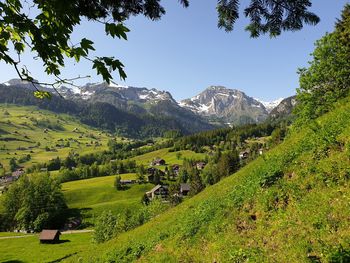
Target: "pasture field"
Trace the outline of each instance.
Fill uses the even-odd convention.
[[[165,148],[163,149],[162,149],[151,152],[131,158],[131,160],[135,160],[138,165],[142,164],[146,166],[149,166],[150,162],[154,159],[159,157],[160,158],[164,159],[166,161],[166,165],[170,165],[177,164],[182,165],[184,159],[202,160],[205,159],[206,154],[202,153],[196,153],[192,151],[188,150],[185,150],[179,151],[180,155],[181,154],[180,158],[177,158],[177,152],[169,152],[169,148]]]
[[[39,244],[38,234],[25,236],[20,238],[12,238],[0,239],[0,262],[41,262],[41,263],[48,262],[63,262],[68,261],[72,255],[77,256],[82,251],[87,250],[95,245],[91,241],[91,233],[76,233],[72,234],[64,234],[60,236],[61,243],[55,244]],[[0,233],[0,237],[5,236],[10,236],[10,234],[18,236],[18,233]]]
[[[100,177],[63,183],[62,188],[65,197],[69,208],[78,210],[81,214],[83,218],[83,222],[88,226],[94,223],[95,218],[98,217],[103,210],[110,210],[116,214],[128,209],[137,209],[142,207],[141,199],[145,192],[150,190],[155,185],[149,184],[135,184],[124,190],[116,190],[114,186],[115,176],[107,176],[103,177]],[[122,179],[136,179],[136,174],[121,174]]]
[[[56,114],[52,112],[39,109],[35,107],[27,106],[10,105],[0,104],[0,162],[4,167],[6,171],[9,171],[9,161],[14,157],[21,166],[27,167],[33,164],[44,162],[57,157],[64,158],[72,151],[81,154],[102,151],[107,149],[107,143],[111,135],[88,126],[81,123],[71,116],[63,114]],[[30,160],[25,159],[26,155],[30,155]]]

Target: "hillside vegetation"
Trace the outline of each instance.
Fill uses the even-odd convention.
[[[83,256],[85,261],[94,262],[129,262],[137,260],[141,262],[247,262],[259,262],[263,261],[276,262],[285,262],[286,258],[291,262],[311,261],[332,262],[349,259],[350,248],[348,244],[350,239],[349,181],[350,177],[350,98],[336,105],[335,110],[312,122],[299,131],[293,131],[282,144],[248,165],[235,174],[208,188],[194,197],[159,216],[150,222],[129,232],[122,234],[115,239],[100,246],[98,255],[87,251]]]
[[[82,124],[74,118],[70,116],[62,114],[58,115],[52,112],[39,109],[35,107],[23,106],[4,104],[0,104],[0,163],[4,165],[5,169],[9,171],[9,163],[12,158],[15,158],[18,165],[27,167],[33,164],[38,163],[45,162],[57,157],[67,157],[70,151],[74,151],[83,154],[106,150],[109,135],[98,130]]]
[[[122,191],[117,191],[114,186],[115,176],[104,176],[106,177],[101,177],[64,183],[62,185],[62,189],[67,202],[68,207],[72,209],[77,209],[82,214],[84,226],[89,226],[90,224],[94,224],[96,218],[105,210],[110,210],[117,214],[123,212],[127,209],[137,210],[142,208],[141,199],[145,192],[150,190],[155,185],[149,184],[138,184],[132,185],[129,189]],[[125,180],[136,179],[136,174],[124,174],[120,176]]]

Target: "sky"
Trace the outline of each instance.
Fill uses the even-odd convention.
[[[350,0],[313,0],[312,10],[321,18],[321,22],[315,26],[305,26],[301,31],[293,32],[285,32],[280,36],[272,39],[268,36],[263,36],[253,40],[244,29],[248,22],[242,14],[236,25],[233,32],[228,33],[217,28],[216,0],[190,0],[190,8],[184,8],[175,0],[162,0],[163,4],[167,12],[160,21],[152,21],[141,16],[133,17],[125,23],[130,30],[127,41],[107,37],[101,24],[84,21],[74,32],[73,42],[85,37],[94,41],[96,52],[92,55],[105,56],[114,56],[122,61],[128,76],[125,82],[121,81],[117,73],[113,74],[114,80],[118,84],[159,89],[168,91],[178,100],[195,96],[206,88],[212,85],[221,85],[229,88],[243,90],[247,95],[267,101],[290,96],[295,94],[298,87],[298,80],[297,69],[308,65],[315,41],[321,38],[325,33],[333,30],[336,19],[340,17],[341,10]],[[87,82],[101,82],[102,78],[96,75],[89,62],[83,61],[77,64],[73,61],[67,61],[66,66],[62,71],[62,77],[71,78],[90,75],[92,77],[76,82],[81,85]],[[48,81],[52,80],[44,73],[41,61],[32,59],[33,55],[28,52],[22,59],[23,63],[28,67],[34,77],[42,81]],[[17,76],[13,68],[0,61],[0,83],[4,82]],[[242,0],[241,9],[248,5],[249,0]]]

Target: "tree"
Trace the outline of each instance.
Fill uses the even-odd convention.
[[[18,168],[18,164],[17,163],[16,158],[11,158],[9,163],[11,172],[13,172]]]
[[[95,225],[93,236],[93,238],[94,242],[99,243],[105,242],[109,240],[114,237],[117,233],[117,217],[113,215],[112,211],[108,210],[110,211],[103,211],[101,215],[97,218]]]
[[[194,168],[189,172],[190,180],[190,194],[193,195],[194,195],[202,191],[205,187],[205,185],[204,185],[201,177],[198,170]]]
[[[75,28],[84,20],[102,23],[106,34],[112,37],[126,40],[129,29],[124,26],[124,22],[132,16],[142,15],[153,20],[158,20],[165,12],[160,0],[138,0],[100,1],[94,0],[90,1],[82,0],[36,0],[29,2],[22,0],[9,0],[0,2],[0,40],[0,60],[13,66],[21,79],[31,81],[36,90],[35,95],[40,98],[51,97],[50,92],[39,90],[38,84],[55,87],[63,83],[71,84],[74,79],[61,79],[61,68],[65,66],[65,58],[73,59],[78,62],[82,59],[90,61],[93,68],[108,84],[112,78],[111,71],[118,71],[120,78],[125,79],[124,65],[117,58],[105,56],[90,57],[90,52],[94,50],[93,41],[83,38],[76,43],[72,43],[72,34]],[[268,34],[275,37],[285,30],[300,30],[304,24],[316,25],[319,21],[319,17],[309,11],[311,0],[251,0],[249,6],[244,9],[244,14],[250,21],[246,29],[253,37],[257,37],[261,34]],[[229,31],[233,30],[233,26],[239,16],[239,6],[240,0],[218,0],[217,6],[218,16],[218,27]],[[57,80],[52,83],[41,83],[34,80],[29,71],[21,62],[21,56],[27,48],[34,54],[34,58],[40,58],[43,63],[45,72],[49,75],[53,75]],[[179,0],[183,6],[188,7],[189,0]],[[31,12],[33,8],[36,12]]]
[[[114,185],[117,190],[123,190],[123,185],[121,183],[121,178],[118,174],[115,179]]]
[[[342,13],[342,18],[338,21],[334,32],[327,34],[322,38],[316,42],[316,47],[312,55],[313,59],[308,68],[303,68],[299,70],[300,78],[300,87],[297,96],[298,104],[296,111],[298,117],[298,121],[305,122],[316,118],[332,109],[335,102],[340,99],[349,95],[350,77],[350,4],[347,4]]]
[[[35,174],[30,177],[26,176],[22,176],[19,180],[11,185],[6,193],[5,193],[3,202],[4,212],[6,216],[7,229],[21,228],[22,229],[32,229],[36,231],[40,231],[44,228],[56,228],[61,226],[65,220],[67,206],[59,183],[51,178],[48,174]]]
[[[222,154],[219,159],[218,163],[217,164],[217,168],[220,179],[221,178],[228,176],[234,172],[238,170],[239,166],[239,159],[237,151],[230,151],[230,152]]]
[[[141,164],[138,168],[137,175],[139,182],[140,183],[144,183],[146,179],[145,177],[146,171],[145,167],[143,167],[145,166]]]

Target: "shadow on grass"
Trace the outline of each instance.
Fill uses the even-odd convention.
[[[3,263],[22,263],[25,261],[17,260],[11,260],[7,261],[3,261]]]
[[[53,261],[46,262],[49,263],[56,263],[61,262],[66,259],[72,256],[77,254],[79,252],[74,252],[76,253],[72,253],[60,258]]]
[[[88,213],[93,209],[91,208],[72,208],[68,209],[68,217],[71,218],[82,218],[86,219],[75,229],[84,229],[93,226],[91,223],[87,222],[86,221],[87,218],[91,218],[92,216]]]

